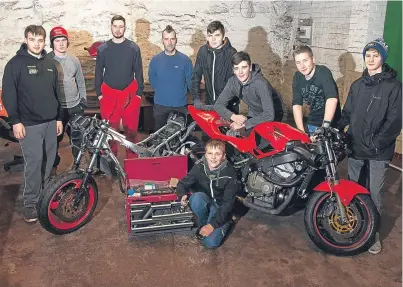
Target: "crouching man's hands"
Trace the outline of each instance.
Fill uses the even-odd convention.
[[[208,236],[214,231],[214,227],[210,224],[208,224],[204,226],[200,229],[199,234],[203,236],[203,237],[207,237]]]
[[[183,195],[181,199],[181,205],[185,207],[185,206],[189,205],[188,204],[187,196],[188,197],[187,195]]]

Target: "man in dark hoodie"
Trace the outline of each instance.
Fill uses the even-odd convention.
[[[232,64],[235,75],[229,79],[224,89],[215,103],[214,108],[220,116],[227,120],[232,120],[231,129],[237,131],[245,129],[247,133],[255,126],[261,123],[269,121],[281,121],[283,114],[282,102],[278,92],[274,89],[266,78],[264,78],[257,64],[252,65],[250,57],[248,53],[242,51],[234,54],[232,58]],[[227,104],[235,98],[237,98],[245,102],[248,107],[248,112],[247,116],[235,113],[227,108]]]
[[[379,38],[366,45],[363,51],[363,55],[366,66],[362,77],[352,84],[342,113],[342,117],[339,123],[339,129],[343,129],[349,124],[347,133],[351,140],[351,147],[352,153],[348,160],[348,174],[350,179],[357,182],[365,162],[369,162],[369,191],[380,215],[382,206],[381,193],[385,179],[385,173],[394,153],[396,139],[402,128],[402,83],[396,79],[397,73],[385,63],[387,56],[388,47],[383,39]],[[378,232],[375,243],[368,251],[373,254],[378,254],[382,248]]]
[[[188,194],[192,189],[193,193],[189,199],[189,203],[192,210],[196,216],[197,224],[199,228],[196,235],[201,239],[205,247],[210,249],[218,247],[221,243],[229,229],[231,225],[231,211],[232,211],[238,186],[236,170],[228,162],[225,156],[225,143],[219,140],[210,140],[206,143],[205,150],[205,154],[201,162],[195,165],[191,170],[177,185],[177,192],[182,204],[187,205]]]
[[[191,82],[191,92],[193,99],[195,108],[209,109],[211,110],[216,100],[223,90],[229,78],[233,76],[231,61],[232,56],[236,51],[231,45],[229,39],[225,37],[225,30],[223,24],[219,21],[212,21],[207,28],[207,43],[199,49],[193,71]],[[202,78],[204,76],[205,88],[205,105],[202,104],[200,86]]]
[[[46,33],[42,26],[30,25],[24,30],[25,42],[17,53],[6,65],[3,77],[2,96],[4,104],[13,125],[13,133],[20,143],[25,161],[23,198],[24,202],[24,217],[26,222],[34,222],[38,220],[36,206],[43,185],[49,178],[56,154],[57,142],[57,135],[61,134],[63,130],[62,122],[60,121],[61,109],[59,98],[58,72],[52,59],[47,58],[44,50]]]

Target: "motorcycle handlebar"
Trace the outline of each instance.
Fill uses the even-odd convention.
[[[322,137],[320,136],[330,137],[332,133],[333,134],[338,135],[336,136],[343,138],[341,137],[341,133],[338,129],[328,126],[330,127],[318,127],[313,134],[313,136]]]

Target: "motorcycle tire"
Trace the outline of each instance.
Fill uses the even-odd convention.
[[[339,256],[352,256],[368,250],[370,246],[374,243],[375,236],[379,223],[379,215],[376,208],[369,195],[363,194],[359,194],[354,197],[346,209],[348,219],[348,223],[341,223],[336,198],[330,193],[316,192],[311,197],[306,207],[304,219],[307,232],[314,244],[323,251],[327,253]]]
[[[81,228],[89,222],[96,208],[98,200],[98,190],[97,185],[93,178],[90,176],[87,182],[87,188],[76,210],[72,207],[77,191],[83,180],[85,173],[81,171],[74,171],[60,174],[53,178],[44,188],[38,203],[38,218],[43,228],[52,233],[57,235],[61,235],[73,232]]]

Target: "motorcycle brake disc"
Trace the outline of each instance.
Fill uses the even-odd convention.
[[[87,201],[87,197],[84,193],[84,195],[76,209],[73,206],[76,194],[76,189],[71,189],[64,193],[61,197],[57,208],[54,212],[59,218],[61,220],[65,222],[74,222],[76,221],[83,216],[86,211]]]

